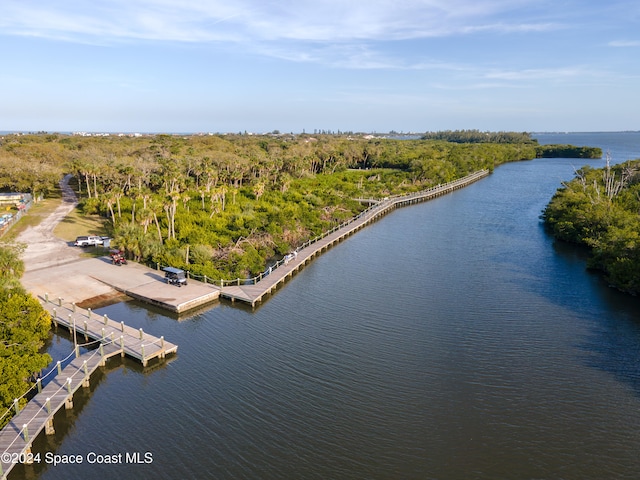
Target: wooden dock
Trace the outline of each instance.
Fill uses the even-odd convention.
[[[21,410],[18,399],[14,403],[15,416],[0,432],[0,479],[4,480],[16,463],[9,460],[28,460],[32,458],[31,443],[43,429],[47,435],[55,433],[53,422],[54,415],[64,405],[66,409],[73,408],[73,395],[81,387],[89,387],[90,376],[111,357],[117,355],[139,359],[145,367],[152,358],[165,358],[166,354],[176,353],[177,345],[146,333],[141,329],[135,329],[124,324],[81,308],[64,303],[61,298],[51,302],[49,298],[43,298],[43,307],[51,314],[54,327],[63,326],[69,330],[74,338],[74,352],[40,379],[35,388],[36,394]],[[98,347],[80,355],[80,347],[91,345]],[[89,343],[78,345],[77,342],[78,335]],[[71,357],[75,357],[63,369],[61,364]]]
[[[145,332],[141,329],[136,329],[111,319],[106,315],[97,315],[89,309],[86,310],[78,307],[74,304],[67,304],[61,299],[54,299],[45,298],[43,306],[51,314],[54,327],[62,326],[68,329],[74,337],[81,336],[87,340],[91,339],[105,343],[112,341],[122,350],[122,356],[126,355],[141,361],[144,367],[153,358],[165,358],[166,354],[177,353],[177,345],[167,342],[162,336],[158,338]]]
[[[31,444],[43,429],[48,436],[55,433],[53,421],[54,416],[63,406],[67,409],[73,408],[73,395],[81,387],[89,387],[89,380],[92,373],[99,367],[104,365],[107,358],[121,353],[121,348],[112,341],[94,350],[80,355],[73,359],[63,370],[59,364],[46,376],[53,376],[43,388],[42,382],[38,382],[38,393],[20,410],[17,400],[13,407],[17,413],[12,419],[0,432],[0,477],[4,480],[14,466],[18,463],[33,463],[32,459]],[[39,462],[44,463],[43,454],[40,454]]]
[[[279,262],[276,267],[252,279],[229,282],[222,286],[220,296],[234,301],[238,300],[249,304],[253,307],[262,300],[264,296],[271,293],[281,284],[285,282],[301,269],[316,256],[322,253],[337,243],[385,215],[394,209],[399,207],[422,202],[450,193],[477,181],[489,175],[489,170],[481,170],[457,180],[425,190],[411,194],[389,197],[379,201],[356,217],[336,227],[322,236],[312,239],[295,251],[293,255]]]

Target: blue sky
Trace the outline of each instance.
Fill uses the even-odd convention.
[[[187,132],[249,132],[318,130],[419,132],[452,129],[535,131],[640,130],[640,3],[635,0],[258,0],[0,0],[0,130]]]

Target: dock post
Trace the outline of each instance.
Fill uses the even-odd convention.
[[[83,387],[88,388],[90,385],[89,379],[90,380],[87,364],[86,359],[83,363],[84,376],[82,384]]]
[[[23,438],[24,440],[28,445],[29,441],[28,424],[23,424],[23,429],[22,434],[23,432]]]
[[[106,360],[104,356],[104,350],[103,345],[101,342],[99,348],[101,359],[100,366],[104,366],[106,362]]]
[[[14,406],[17,416],[20,412],[19,401],[18,399],[14,399]]]
[[[91,317],[91,308],[88,308],[87,311],[88,313],[87,316],[89,320]]]
[[[61,374],[62,369],[61,368],[61,362],[59,361],[57,361],[57,366],[58,374]]]
[[[68,396],[65,400],[65,409],[72,409],[73,407],[73,394],[71,386],[72,384],[72,380],[69,376],[69,378],[67,378],[67,384]]]
[[[54,435],[55,433],[55,429],[53,423],[53,418],[51,418],[46,422],[45,427],[45,434],[48,435]]]
[[[144,344],[141,344],[142,363],[143,364],[146,368],[147,362],[145,358],[145,355]]]
[[[48,303],[49,302],[49,298],[48,293],[45,292],[44,297],[45,295],[45,303]]]
[[[164,336],[161,336],[160,338],[161,344],[161,348],[165,349],[164,348]]]
[[[38,394],[42,392],[42,383],[41,378],[38,378],[36,383],[37,383]]]
[[[52,417],[46,422],[45,427],[45,434],[47,435],[51,435],[55,434],[55,431],[53,423],[53,417]],[[45,402],[45,406],[48,414],[51,414],[52,412],[50,401],[50,398],[48,397]]]
[[[73,329],[72,335],[73,333],[74,348],[76,356],[76,359],[79,355],[79,351],[77,342],[77,338],[76,325],[75,319],[74,317],[72,322],[72,314],[69,314],[69,330]]]
[[[62,304],[62,298],[60,297],[58,297],[58,304],[61,308]]]
[[[108,318],[107,314],[104,314],[104,325],[106,326],[108,322]]]
[[[74,301],[72,304],[72,309],[73,313],[76,313],[76,305]]]
[[[121,334],[120,339],[121,357],[123,357],[125,356],[124,345],[124,338]]]
[[[143,330],[141,327],[139,330],[139,337],[141,341],[143,338]]]
[[[55,329],[56,327],[56,330],[58,325],[57,320],[57,313],[56,308],[53,308],[53,312],[52,319],[54,326]]]
[[[87,321],[84,321],[84,334],[86,340],[88,337],[88,330]]]
[[[105,330],[103,326],[101,329],[101,337],[104,342],[105,336]]]
[[[204,283],[207,284],[207,277],[208,276],[204,275]]]
[[[121,326],[121,331],[124,332],[124,326],[125,326],[123,321],[120,322]]]

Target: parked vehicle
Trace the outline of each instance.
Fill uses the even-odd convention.
[[[97,236],[93,236],[81,236],[77,237],[76,242],[75,240],[74,246],[85,247],[89,246],[102,245],[103,243],[103,237]]]
[[[112,260],[112,264],[120,266],[122,265],[126,265],[127,261],[122,251],[118,250],[112,250],[110,254]]]
[[[166,267],[162,269],[165,273],[165,281],[169,284],[178,285],[176,286],[180,287],[187,284],[186,272],[180,269],[172,267]]]

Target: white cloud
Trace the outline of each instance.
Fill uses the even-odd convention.
[[[0,27],[4,33],[31,35],[87,41],[87,37],[98,37],[103,41],[129,39],[141,39],[192,42],[256,40],[296,40],[320,42],[335,42],[355,40],[398,40],[450,35],[483,30],[514,31],[532,31],[549,29],[552,24],[531,22],[526,23],[494,21],[504,13],[512,11],[515,6],[533,4],[532,0],[509,1],[504,0],[406,0],[399,2],[392,0],[363,0],[346,2],[342,0],[282,0],[271,2],[252,0],[237,0],[233,2],[190,0],[179,2],[164,0],[128,0],[96,1],[63,0],[54,2],[43,2],[37,7],[30,1],[13,2],[3,5]]]
[[[615,47],[640,47],[640,41],[612,41],[608,43],[608,46]]]
[[[39,2],[26,0],[5,2],[0,19],[0,33],[48,38],[73,42],[102,45],[144,42],[220,43],[240,48],[244,51],[296,62],[316,63],[340,68],[363,69],[406,69],[423,70],[435,67],[425,59],[427,52],[419,49],[397,55],[389,51],[403,41],[486,34],[527,34],[563,28],[562,18],[554,19],[547,11],[550,4],[545,0],[389,0],[274,0],[270,2],[259,0],[183,0],[179,2],[172,0],[62,0]]]
[[[588,75],[588,70],[581,68],[575,67],[573,68],[544,69],[503,70],[496,70],[490,71],[484,74],[484,77],[489,79],[513,81],[514,80],[548,80],[581,77]]]

